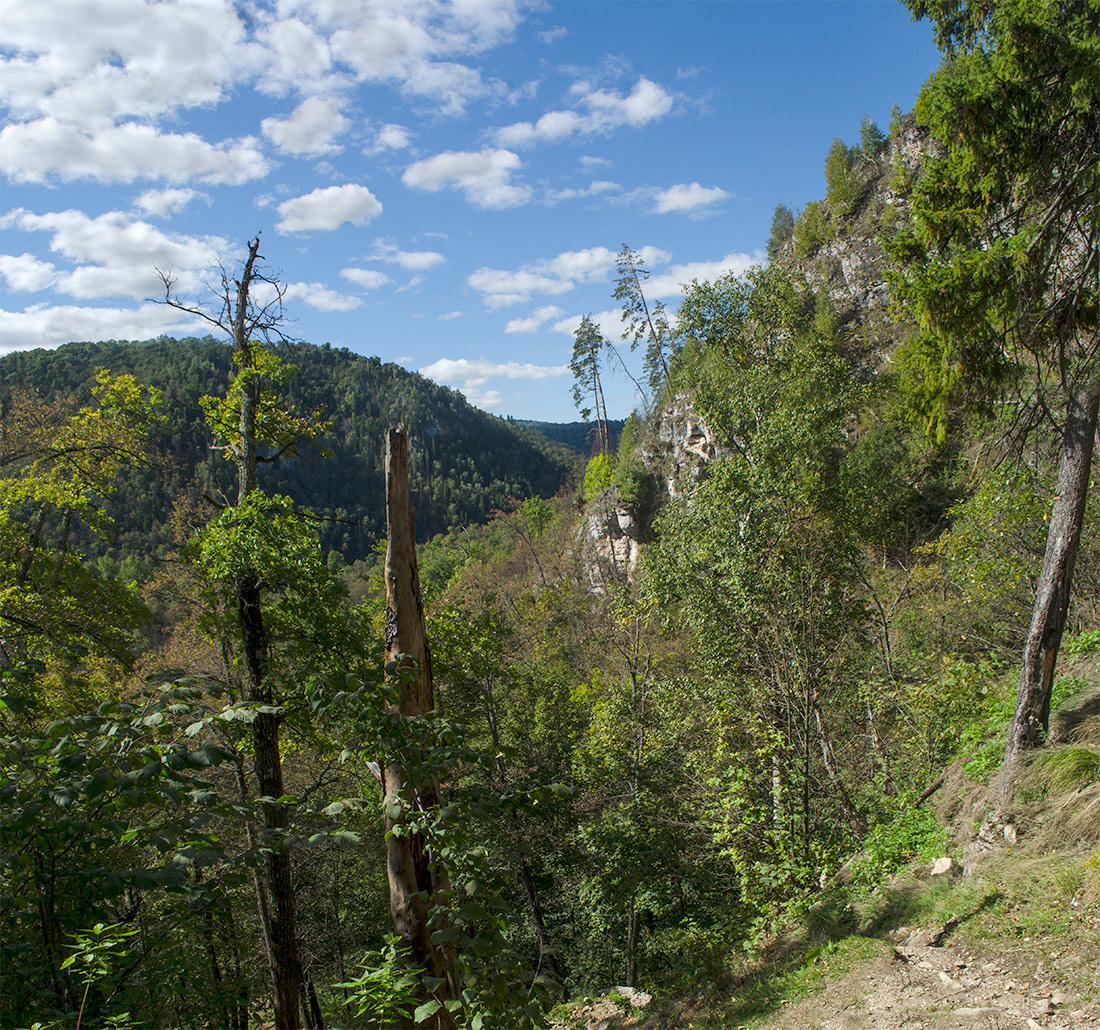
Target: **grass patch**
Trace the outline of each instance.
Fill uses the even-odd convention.
[[[764,962],[739,981],[733,997],[716,1009],[712,1015],[694,1018],[692,1025],[699,1028],[725,1028],[757,1025],[782,1009],[820,993],[831,980],[844,976],[856,966],[869,962],[881,952],[885,945],[874,939],[858,936],[850,936],[842,939],[818,944],[776,962]]]
[[[1031,764],[1033,772],[1055,792],[1071,792],[1100,779],[1100,749],[1086,746],[1066,746],[1036,752]]]

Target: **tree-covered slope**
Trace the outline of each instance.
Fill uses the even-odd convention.
[[[287,388],[286,403],[304,411],[319,410],[332,427],[323,439],[328,458],[316,449],[270,463],[260,471],[266,490],[287,494],[325,519],[321,526],[323,544],[351,561],[367,553],[384,529],[383,444],[386,428],[403,419],[409,428],[413,501],[418,535],[425,539],[453,525],[481,521],[529,496],[550,496],[560,488],[572,462],[568,452],[518,423],[497,418],[470,406],[457,391],[439,386],[396,365],[340,349],[300,344],[286,349],[285,358],[299,369]],[[96,368],[128,374],[162,391],[165,425],[158,431],[155,446],[168,465],[132,472],[111,503],[117,555],[147,554],[174,544],[170,524],[176,503],[203,490],[213,496],[229,484],[233,467],[213,452],[200,406],[201,396],[223,394],[230,375],[230,348],[212,339],[160,339],[142,342],[71,343],[58,349],[13,353],[0,360],[4,405],[19,388],[47,397],[87,395]]]

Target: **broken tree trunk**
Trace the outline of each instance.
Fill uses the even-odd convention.
[[[439,893],[449,888],[446,869],[432,857],[423,834],[413,827],[419,815],[439,808],[439,788],[429,775],[416,773],[417,760],[391,759],[382,772],[391,914],[395,931],[410,950],[413,963],[444,982],[432,995],[440,1001],[457,995],[454,948],[432,943],[431,908]],[[408,442],[404,427],[389,430],[386,459],[387,525],[388,540],[385,567],[387,602],[385,617],[385,659],[398,691],[397,702],[389,707],[390,713],[409,719],[430,714],[434,708],[431,663],[418,572],[413,521],[408,486]],[[442,1029],[454,1026],[449,1014],[441,1007],[428,1025]],[[414,749],[431,744],[416,730],[410,747]]]

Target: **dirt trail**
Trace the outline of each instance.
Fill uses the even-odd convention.
[[[793,1006],[767,1024],[767,1030],[855,1030],[926,1030],[954,1027],[971,1027],[985,1030],[1083,1030],[1100,1027],[1100,1005],[1085,1006],[1059,987],[1059,970],[1067,970],[1085,961],[1073,953],[1052,952],[1038,975],[1026,980],[1015,973],[1007,956],[976,955],[958,946],[936,941],[937,933],[924,929],[912,930],[902,927],[892,933],[894,947],[884,946],[881,956],[829,986],[818,995]]]

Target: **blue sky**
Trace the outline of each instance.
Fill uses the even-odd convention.
[[[441,0],[0,0],[0,175],[0,352],[88,339],[136,339],[201,331],[177,312],[158,304],[157,268],[171,270],[183,295],[194,298],[243,256],[248,238],[262,231],[262,254],[287,286],[286,307],[293,336],[391,360],[462,390],[473,403],[499,414],[558,421],[575,420],[568,366],[574,326],[590,311],[613,340],[622,332],[612,295],[615,255],[625,242],[648,259],[648,296],[675,309],[682,283],[761,261],[775,204],[800,206],[823,195],[823,161],[833,137],[855,142],[864,112],[885,128],[895,101],[906,111],[939,59],[928,30],[894,0],[772,0],[768,2]],[[630,382],[621,373],[607,385],[610,414],[623,418],[635,403]]]

